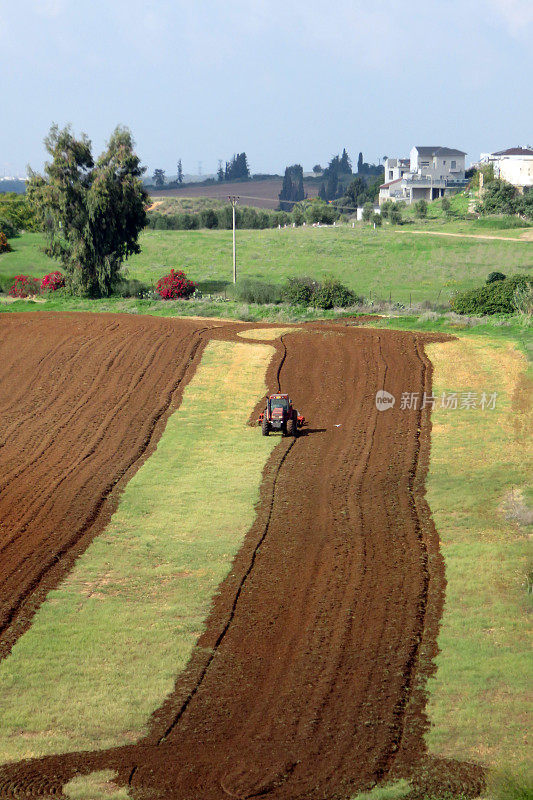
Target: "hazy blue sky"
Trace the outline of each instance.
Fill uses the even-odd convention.
[[[174,173],[179,156],[186,172],[196,172],[200,160],[206,173],[217,169],[217,161],[245,149],[253,171],[278,172],[288,163],[299,162],[309,171],[317,161],[323,163],[345,146],[355,160],[360,149],[368,161],[376,161],[384,155],[406,155],[413,144],[439,144],[467,150],[469,160],[477,159],[480,152],[533,142],[533,0],[223,0],[0,0],[0,171],[24,173],[27,162],[40,170],[45,156],[42,141],[52,122],[71,123],[75,132],[86,131],[98,152],[117,123],[131,127],[139,153],[151,172],[157,166]]]

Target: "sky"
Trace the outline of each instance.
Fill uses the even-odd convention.
[[[301,163],[306,172],[346,148],[354,161],[361,150],[366,161],[376,163],[384,156],[406,156],[413,145],[442,145],[467,151],[467,163],[478,159],[480,153],[533,143],[533,0],[193,0],[0,0],[0,174],[25,174],[27,165],[40,172],[46,157],[43,140],[53,122],[88,134],[97,155],[117,124],[129,126],[149,175],[156,167],[175,175],[179,157],[186,173],[215,173],[219,159],[229,160],[234,153],[246,151],[252,172],[281,172],[287,164]]]

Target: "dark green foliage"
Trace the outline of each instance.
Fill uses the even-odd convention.
[[[388,219],[391,212],[394,206],[394,201],[390,200],[387,200],[380,206],[381,210],[381,214],[384,219]]]
[[[363,221],[369,222],[371,219],[374,212],[373,205],[371,202],[366,202],[363,207],[363,211],[362,216]]]
[[[162,169],[155,169],[153,176],[153,181],[154,185],[158,188],[162,188],[165,184],[165,171]]]
[[[330,309],[336,307],[345,307],[353,305],[358,300],[354,292],[353,292],[336,279],[332,278],[327,278],[323,284],[315,283],[315,289],[312,301],[315,306],[324,309]]]
[[[372,217],[371,218],[372,223],[377,227],[379,227],[382,225],[383,221],[381,214],[377,213],[373,213]]]
[[[318,196],[322,201],[326,202],[327,200],[326,189],[325,184],[326,183],[322,182],[319,189]]]
[[[146,206],[149,199],[140,179],[143,173],[139,159],[133,150],[133,140],[128,129],[118,127],[111,136],[107,148],[95,164],[91,152],[91,144],[85,134],[76,140],[68,127],[62,130],[54,125],[44,143],[52,159],[45,167],[44,177],[32,172],[27,189],[28,199],[48,238],[47,254],[60,261],[64,269],[69,290],[74,294],[96,297],[110,295],[120,278],[121,265],[128,256],[139,252],[138,235],[146,223]]]
[[[235,291],[236,298],[245,302],[260,304],[278,304],[282,298],[281,286],[250,279],[245,279],[238,282]]]
[[[328,278],[322,283],[308,277],[297,277],[288,280],[282,289],[282,299],[292,305],[313,306],[324,309],[330,309],[336,307],[346,307],[354,304],[358,299],[354,293],[336,279]]]
[[[393,203],[393,207],[389,210],[389,219],[391,223],[396,225],[401,224],[403,219],[402,216],[402,209],[398,203]]]
[[[533,283],[532,279],[521,276],[515,276],[502,280],[498,280],[478,288],[457,294],[452,299],[450,304],[452,309],[460,314],[485,315],[514,313],[515,309],[514,302],[514,294],[517,289],[524,288]]]
[[[516,188],[507,182],[500,179],[497,179],[487,182],[484,187],[480,209],[483,214],[516,214],[520,210],[521,198]]]
[[[332,224],[335,220],[339,218],[339,211],[333,206],[331,206],[319,199],[310,200],[305,213],[307,222],[310,223]]]
[[[280,209],[284,211],[292,211],[294,203],[303,200],[305,197],[303,179],[303,168],[299,163],[286,167],[281,192],[279,193]]]
[[[487,284],[506,279],[506,275],[498,271],[494,271],[490,273],[489,274],[486,281]]]
[[[182,184],[183,182],[183,170],[182,163],[181,159],[179,159],[177,169],[177,180],[178,184]]]
[[[363,156],[362,152],[359,152],[358,159],[357,168],[357,172],[358,174],[362,174],[364,161],[363,160]]]
[[[0,194],[0,229],[10,238],[16,235],[23,230],[38,230],[38,223],[28,200],[24,195],[10,192]]]
[[[218,217],[216,212],[212,209],[208,209],[200,211],[200,227],[205,228],[212,229],[218,227]]]
[[[282,288],[282,299],[286,302],[293,305],[302,305],[306,306],[311,304],[317,282],[308,277],[296,277],[288,280]]]
[[[0,230],[8,239],[17,236],[19,232],[19,228],[15,225],[13,221],[6,217],[0,216]]]
[[[451,209],[451,205],[450,200],[445,195],[442,199],[441,204],[442,209],[446,215],[449,213]]]
[[[137,279],[131,278],[121,278],[117,284],[114,293],[122,297],[136,297],[141,298],[149,292],[150,288],[148,285]]]
[[[356,176],[349,185],[346,191],[343,199],[346,199],[352,208],[352,210],[362,205],[371,198],[368,198],[367,193],[367,183],[362,177]]]
[[[234,155],[231,161],[226,163],[224,173],[224,181],[246,180],[250,179],[250,172],[247,160],[247,157],[245,152]]]
[[[421,199],[415,203],[415,212],[417,217],[422,218],[426,218],[428,210],[428,204],[425,199]]]
[[[352,175],[352,166],[351,161],[347,152],[346,148],[344,148],[339,162],[339,172]]]

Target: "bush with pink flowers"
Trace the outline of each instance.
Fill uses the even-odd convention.
[[[19,298],[24,298],[40,294],[41,286],[41,282],[36,278],[26,275],[16,275],[14,281],[9,291],[9,296]]]
[[[180,270],[171,269],[170,273],[162,278],[157,282],[155,290],[163,300],[181,299],[185,299],[191,296],[194,292],[197,286],[195,282],[188,280],[184,272]]]
[[[41,284],[41,292],[54,292],[60,289],[65,287],[65,278],[63,274],[59,271],[55,271],[48,274],[42,279]]]

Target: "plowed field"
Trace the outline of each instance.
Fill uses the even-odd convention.
[[[429,410],[400,409],[400,393],[431,391],[431,368],[419,335],[315,325],[284,335],[270,369],[269,386],[291,392],[310,424],[298,440],[281,439],[266,467],[257,519],[214,603],[205,633],[186,671],[178,678],[174,693],[152,719],[151,734],[136,745],[103,752],[70,754],[0,767],[0,797],[22,797],[56,793],[75,773],[114,768],[136,797],[187,798],[345,798],[392,775],[409,774],[424,755],[424,681],[431,672],[444,586],[438,540],[424,497],[424,480],[429,448]],[[105,497],[109,487],[126,473],[171,403],[178,384],[169,379],[169,362],[181,354],[176,373],[184,377],[204,336],[235,337],[235,327],[199,332],[200,323],[91,317],[30,317],[3,321],[3,361],[11,370],[1,384],[1,409],[9,405],[8,384],[16,389],[17,401],[11,399],[14,430],[5,440],[12,478],[5,491],[2,510],[11,521],[5,540],[14,569],[5,582],[23,598],[36,583],[33,562],[69,561],[69,521],[83,531],[97,516],[87,499]],[[44,417],[56,420],[79,406],[84,417],[71,416],[79,431],[75,440],[47,433]],[[473,768],[449,764],[446,779],[467,786],[480,777]],[[383,413],[376,409],[375,393],[383,388],[397,396],[396,407]],[[62,514],[45,506],[55,484],[66,497]],[[19,353],[12,341],[36,341],[37,353],[28,346]],[[34,407],[41,386],[49,412]],[[51,544],[56,529],[65,530],[62,548]],[[23,534],[27,545],[19,557],[16,542]],[[93,364],[94,381],[88,381],[85,360]],[[52,413],[69,390],[74,398]],[[146,418],[147,431],[142,435],[135,427]],[[42,522],[32,528],[32,508]],[[59,523],[42,528],[48,515]],[[118,368],[123,378],[107,376]],[[26,499],[37,493],[30,510]],[[27,478],[16,478],[22,466]]]

